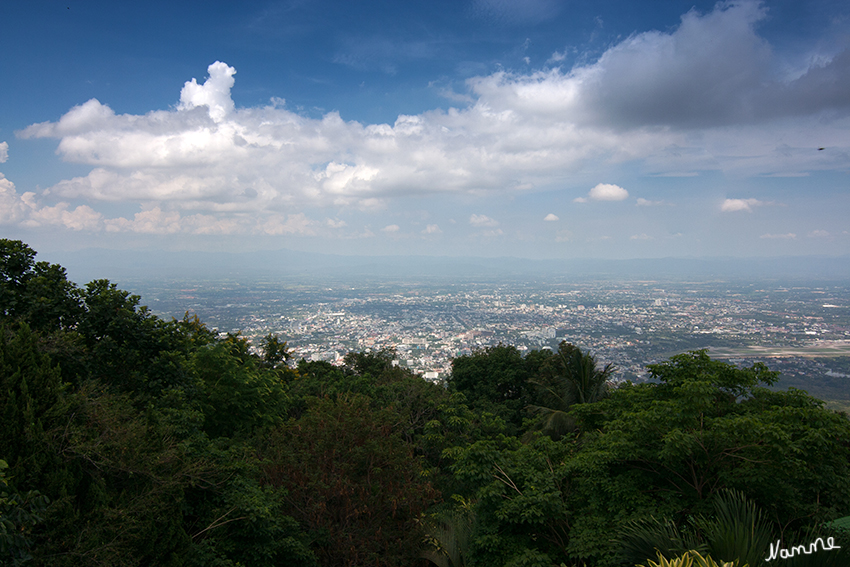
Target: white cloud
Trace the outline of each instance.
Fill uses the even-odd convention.
[[[469,222],[472,226],[477,227],[494,227],[500,225],[497,221],[485,215],[472,214],[470,217]]]
[[[654,238],[644,233],[640,233],[642,234],[638,234],[630,236],[631,241],[632,240],[651,240]]]
[[[546,215],[543,220],[548,222],[552,222],[559,221],[559,217],[552,213],[550,213]]]
[[[17,194],[14,183],[9,180],[0,172],[0,224],[13,224],[18,222],[26,216],[27,208],[25,204]]]
[[[609,184],[599,183],[590,190],[588,197],[593,200],[602,201],[620,201],[628,198],[628,191],[614,184]]]
[[[552,53],[547,63],[556,63],[564,61],[566,58],[566,52],[559,52],[557,51]]]
[[[32,209],[27,220],[21,223],[25,226],[35,227],[48,225],[61,226],[75,231],[86,230],[99,230],[102,220],[102,215],[86,205],[81,205],[71,210],[68,203],[60,203],[54,206],[47,206]]]
[[[828,231],[822,230],[815,230],[811,232],[807,235],[807,236],[811,238],[828,238],[830,235]]]
[[[759,237],[762,239],[796,239],[796,233],[790,233],[783,234],[764,234]]]
[[[18,224],[28,227],[59,226],[75,231],[88,230],[96,230],[102,228],[102,215],[86,205],[81,205],[71,210],[69,203],[60,202],[52,206],[43,205],[38,202],[35,192],[28,192],[18,195],[13,183],[0,172],[0,224]]]
[[[421,232],[424,234],[437,234],[442,233],[442,231],[437,224],[428,224],[424,230]]]
[[[8,159],[8,143],[4,141],[5,142],[0,142],[0,163],[5,163]]]
[[[588,199],[583,197],[578,197],[574,199],[573,198],[573,202],[580,203],[587,203],[588,201]]]
[[[753,198],[745,199],[731,199],[727,198],[721,205],[721,211],[726,212],[734,212],[741,211],[752,212],[752,207],[763,205],[766,203]]]
[[[53,205],[79,199],[96,209],[99,201],[136,203],[143,213],[159,209],[162,218],[116,219],[99,225],[111,229],[172,231],[175,217],[183,230],[253,231],[258,225],[275,234],[314,234],[319,226],[279,217],[285,213],[327,207],[375,212],[410,196],[440,193],[485,196],[601,179],[614,167],[627,162],[660,177],[711,170],[752,175],[788,175],[842,167],[847,148],[846,125],[850,104],[850,50],[815,58],[789,78],[775,75],[784,63],[755,31],[767,12],[757,1],[719,3],[711,13],[687,12],[674,30],[637,33],[612,46],[595,61],[568,69],[549,69],[523,74],[502,71],[468,80],[465,107],[400,116],[391,124],[366,124],[344,120],[336,111],[314,119],[286,109],[284,101],[275,97],[270,105],[237,109],[231,96],[236,69],[218,61],[208,67],[208,78],[201,84],[195,79],[185,82],[174,107],[141,115],[118,114],[95,98],[74,107],[57,121],[32,125],[17,134],[25,138],[58,138],[58,154],[66,161],[92,166],[90,173],[61,181],[40,195]],[[557,6],[555,0],[478,0],[478,12],[516,22],[541,17]],[[627,199],[628,191],[616,185],[600,184],[574,202]],[[761,202],[748,199],[726,199],[723,211],[749,211]],[[473,215],[472,226],[495,226],[489,217]],[[782,146],[777,140],[794,140],[795,147]],[[830,153],[813,151],[816,147],[830,147]],[[640,198],[637,205],[659,204]],[[3,142],[0,159],[8,155]],[[20,213],[3,212],[9,219]]]
[[[399,225],[395,224],[390,224],[392,225],[388,225],[381,229],[381,231],[388,233],[394,233],[399,231],[400,229]]]
[[[185,83],[180,95],[180,104],[178,108],[182,110],[189,110],[201,106],[207,106],[210,118],[217,123],[222,121],[234,108],[234,104],[231,98],[230,92],[235,82],[233,76],[236,72],[235,68],[229,66],[222,62],[216,61],[208,67],[209,76],[202,86],[198,84],[195,78]]]
[[[325,222],[329,227],[334,228],[342,228],[346,226],[347,224],[345,221],[337,219],[333,219],[327,218]]]
[[[171,234],[178,233],[182,231],[180,214],[176,211],[163,212],[158,206],[152,209],[136,213],[133,220],[129,220],[125,218],[110,219],[106,221],[107,231],[114,232],[128,232],[158,234]]]

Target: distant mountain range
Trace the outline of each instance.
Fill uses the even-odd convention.
[[[504,257],[398,256],[348,256],[302,252],[284,249],[269,251],[252,251],[243,253],[85,249],[79,251],[39,255],[37,259],[58,263],[67,268],[70,279],[80,284],[96,278],[107,278],[116,282],[136,280],[169,279],[361,278],[410,278],[433,277],[468,279],[562,277],[572,279],[787,279],[801,281],[850,279],[850,256],[762,257],[749,258],[719,257],[692,258],[688,257],[617,260],[601,259],[553,259],[541,260]]]

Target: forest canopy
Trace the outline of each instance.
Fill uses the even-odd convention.
[[[433,383],[396,364],[393,350],[348,353],[342,366],[291,359],[284,337],[270,335],[253,345],[238,333],[220,333],[191,316],[165,321],[140,304],[141,299],[102,279],[77,287],[59,265],[36,261],[36,252],[20,241],[0,240],[0,565],[183,566],[576,566],[623,567],[672,560],[764,565],[771,545],[794,546],[827,536],[843,547],[789,560],[785,565],[847,565],[850,543],[847,532],[827,522],[850,515],[850,421],[801,390],[771,391],[777,375],[762,364],[741,368],[711,359],[705,351],[686,352],[649,367],[651,382],[613,385],[608,368],[574,344],[522,355],[511,345],[492,346],[455,359],[446,383]]]

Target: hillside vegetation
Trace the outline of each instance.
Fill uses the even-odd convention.
[[[64,268],[35,260],[35,252],[22,242],[0,239],[0,564],[43,566],[462,566],[575,566],[622,567],[670,561],[674,564],[849,565],[847,533],[824,523],[850,515],[850,420],[800,390],[770,391],[778,376],[760,363],[744,370],[710,359],[703,350],[679,355],[649,368],[655,382],[609,387],[610,368],[600,368],[591,354],[564,342],[556,352],[538,350],[525,355],[505,344],[456,358],[447,384],[435,384],[393,364],[393,351],[350,352],[341,368],[319,361],[290,364],[286,343],[272,334],[254,346],[237,334],[220,334],[192,316],[166,322],[139,305],[140,299],[101,279],[79,287],[67,280]],[[787,548],[830,536],[840,548],[766,563],[770,544]]]

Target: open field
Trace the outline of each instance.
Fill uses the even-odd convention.
[[[784,346],[760,346],[724,347],[713,347],[709,349],[710,355],[715,358],[739,358],[772,357],[780,358],[789,357],[822,358],[829,358],[841,356],[850,356],[850,340],[830,340],[828,341],[818,341],[808,345]]]

